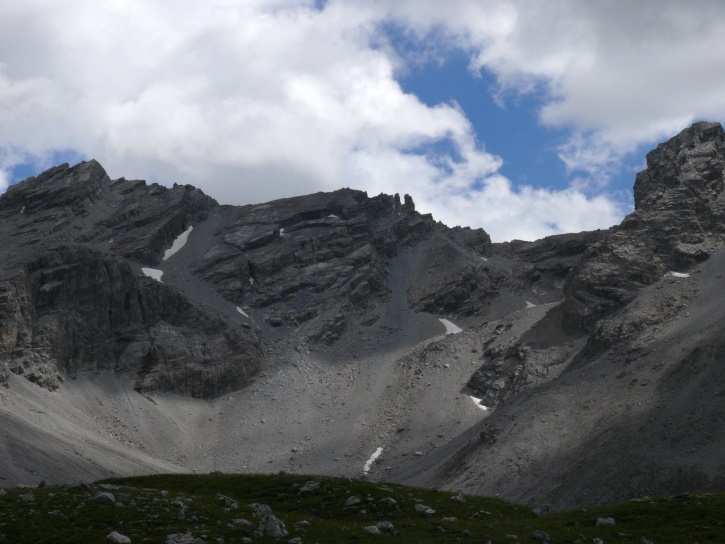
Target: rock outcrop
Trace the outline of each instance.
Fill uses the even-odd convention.
[[[139,271],[139,264],[156,265],[164,251],[189,224],[204,219],[217,204],[197,189],[179,186],[168,189],[138,181],[110,180],[98,162],[92,161],[71,168],[64,164],[13,186],[0,199],[4,255],[0,285],[0,366],[6,379],[8,370],[53,391],[65,377],[105,370],[128,373],[139,391],[167,391],[198,397],[211,397],[245,386],[257,372],[263,359],[258,332],[248,325],[234,326],[172,287],[150,279]]]
[[[635,209],[608,237],[588,248],[579,266],[575,268],[565,287],[564,322],[568,327],[590,329],[598,319],[632,301],[642,287],[652,284],[669,271],[685,271],[691,266],[708,258],[725,241],[725,181],[722,174],[725,169],[725,135],[719,123],[698,122],[647,154],[647,169],[637,175],[634,187]]]

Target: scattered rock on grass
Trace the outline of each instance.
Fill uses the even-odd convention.
[[[116,502],[115,498],[112,493],[106,492],[100,492],[94,497],[94,501],[99,504],[113,506],[117,503]]]
[[[262,535],[277,538],[285,537],[289,534],[285,527],[284,523],[272,513],[272,509],[268,505],[262,504],[256,504],[252,506],[256,508],[254,516],[260,518],[260,521],[258,530]]]
[[[432,517],[436,512],[435,510],[428,506],[423,504],[416,504],[415,506],[415,510],[419,512],[422,512],[425,516],[426,517]]]
[[[217,500],[225,502],[226,506],[233,509],[238,509],[238,503],[234,500],[227,496],[223,495],[219,492],[216,496]]]
[[[377,526],[367,526],[363,528],[363,532],[373,535],[380,535],[381,533]]]
[[[117,532],[118,531],[114,531],[109,534],[106,537],[107,542],[114,544],[130,544],[131,540],[130,538]]]
[[[305,483],[300,489],[298,493],[299,494],[316,490],[320,486],[320,482],[315,480],[313,480]]]
[[[551,543],[551,537],[546,532],[539,530],[534,530],[531,534],[532,539],[543,544],[547,544]]]
[[[206,544],[205,541],[200,538],[193,537],[192,533],[188,532],[189,533],[179,533],[175,534],[167,535],[166,544]]]
[[[354,496],[350,496],[345,502],[345,506],[347,507],[354,506],[360,503],[361,501],[358,497]]]
[[[389,521],[384,521],[376,523],[376,526],[380,532],[384,532],[395,535],[396,531],[393,524]]]
[[[595,523],[596,526],[614,526],[615,524],[615,519],[610,517],[598,517]]]

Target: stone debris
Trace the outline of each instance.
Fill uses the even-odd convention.
[[[206,544],[206,541],[200,538],[195,538],[191,532],[185,533],[179,533],[167,535],[166,540],[166,544]]]
[[[543,531],[539,530],[534,530],[531,534],[531,539],[544,544],[550,544],[552,541],[550,535]]]
[[[267,505],[262,504],[257,505],[253,516],[260,518],[258,531],[261,535],[276,538],[281,538],[286,536],[289,534],[285,527],[284,523],[272,513],[272,509]]]
[[[423,504],[416,504],[415,506],[415,510],[423,513],[425,517],[432,517],[436,512],[435,510],[428,506]]]
[[[394,525],[389,521],[381,521],[376,524],[376,526],[381,533],[397,534]]]
[[[106,538],[107,542],[114,544],[131,544],[132,540],[128,537],[115,531],[108,534]]]
[[[234,500],[227,496],[226,496],[219,493],[215,496],[217,500],[222,501],[227,505],[227,507],[234,509],[238,509],[239,507],[238,503]]]
[[[93,499],[96,503],[104,505],[115,506],[116,502],[114,495],[109,492],[99,492]]]
[[[595,522],[596,527],[597,526],[614,526],[616,523],[614,518],[610,517],[598,517]]]
[[[312,480],[307,482],[300,488],[298,493],[300,494],[314,491],[318,489],[320,485],[320,481]]]
[[[356,505],[360,504],[361,500],[357,497],[355,496],[350,496],[345,502],[345,507],[355,506]]]
[[[381,499],[380,500],[381,503],[387,505],[385,506],[394,507],[398,505],[397,501],[391,497],[388,496]]]

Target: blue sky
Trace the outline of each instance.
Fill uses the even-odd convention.
[[[158,0],[106,3],[72,0],[53,7],[42,1],[0,2],[0,190],[53,164],[96,158],[111,176],[194,184],[222,203],[243,204],[350,186],[370,193],[411,193],[419,209],[450,225],[482,227],[496,240],[533,239],[556,233],[605,228],[619,222],[631,209],[634,177],[649,150],[698,119],[725,120],[725,3],[709,0],[660,0],[655,11],[646,4],[617,0],[601,3],[486,0],[243,0],[168,3]]]

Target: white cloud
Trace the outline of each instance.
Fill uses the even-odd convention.
[[[195,184],[222,202],[243,203],[348,186],[370,191],[412,193],[421,211],[430,211],[443,222],[485,227],[495,239],[534,238],[556,232],[606,227],[620,219],[625,210],[597,184],[580,180],[561,191],[515,187],[498,173],[502,161],[481,147],[466,116],[454,103],[430,107],[401,89],[395,78],[412,60],[386,45],[381,25],[392,22],[405,28],[427,53],[443,56],[454,47],[471,53],[471,70],[488,69],[498,78],[500,95],[545,90],[541,122],[571,129],[573,136],[559,151],[568,166],[602,182],[624,155],[642,143],[669,136],[696,117],[722,118],[725,111],[725,73],[721,69],[725,49],[724,6],[719,2],[664,3],[536,1],[332,0],[320,11],[312,0],[196,2],[120,1],[111,2],[28,0],[0,3],[0,150],[3,170],[29,159],[44,163],[53,151],[70,150],[99,160],[112,175]],[[442,141],[457,151],[452,157],[437,150]]]

